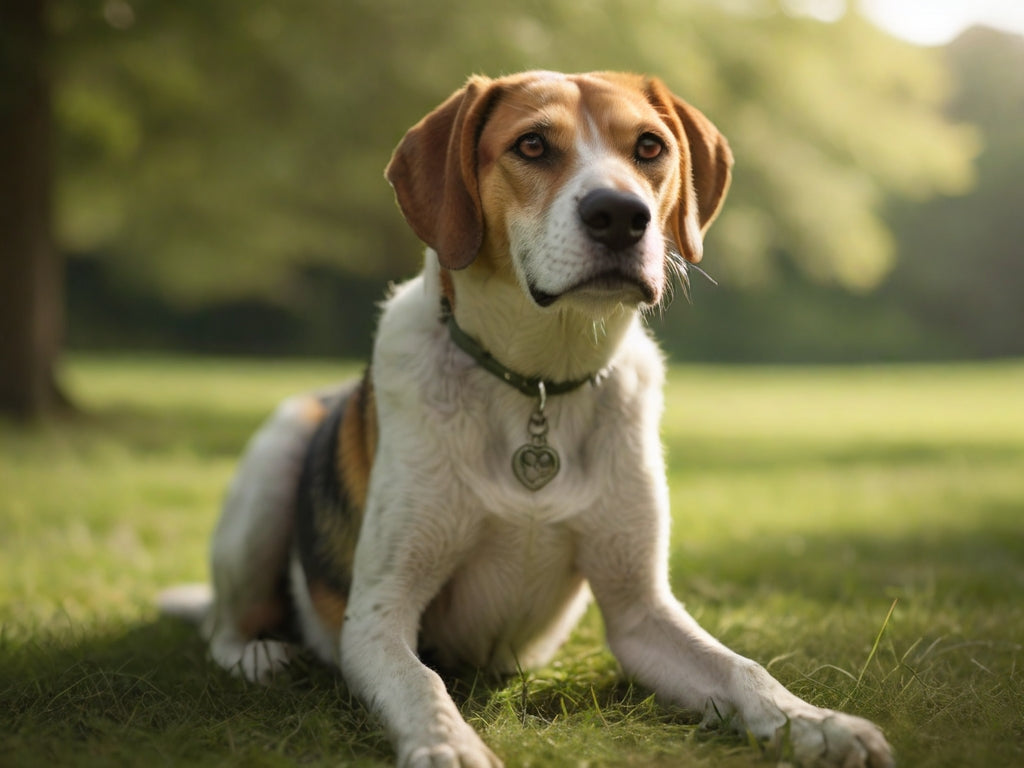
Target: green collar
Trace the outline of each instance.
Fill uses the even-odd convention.
[[[443,299],[442,306],[442,320],[447,326],[453,343],[472,358],[482,368],[527,396],[543,398],[548,395],[566,394],[588,383],[597,384],[604,375],[604,371],[579,379],[564,381],[550,381],[537,377],[526,377],[505,367],[457,324],[449,303]]]

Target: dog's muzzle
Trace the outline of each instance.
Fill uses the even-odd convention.
[[[644,272],[642,250],[633,248],[644,238],[652,218],[650,209],[645,201],[634,194],[610,188],[599,188],[586,193],[577,204],[577,211],[582,228],[592,243],[598,246],[591,254],[593,259],[588,265],[588,274],[581,275],[578,281],[556,293],[545,292],[534,285],[529,286],[532,298],[541,307],[549,306],[562,296],[571,293],[586,291],[613,296],[618,295],[621,300],[649,304],[658,301],[659,289]]]

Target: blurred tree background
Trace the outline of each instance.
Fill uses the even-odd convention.
[[[789,0],[513,0],[412,2],[408,0],[48,0],[54,131],[54,237],[66,265],[67,345],[74,349],[164,349],[238,353],[365,355],[383,287],[418,270],[422,249],[402,222],[381,172],[402,133],[474,72],[496,75],[528,68],[570,70],[625,69],[655,73],[712,119],[729,138],[738,160],[730,199],[709,236],[704,265],[720,286],[693,275],[692,304],[680,297],[653,323],[674,359],[805,361],[939,359],[1024,354],[1024,216],[1024,38],[975,28],[944,49],[919,48],[889,37],[850,8],[836,20],[821,21],[799,10],[816,4]],[[15,48],[0,19],[0,45]],[[42,0],[1,0],[11,4],[48,5]]]

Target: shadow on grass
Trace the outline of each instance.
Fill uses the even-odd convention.
[[[771,535],[691,549],[680,545],[672,555],[674,591],[705,626],[732,648],[765,664],[794,692],[820,706],[846,709],[879,722],[886,729],[905,766],[1024,765],[1020,702],[1024,700],[1024,680],[1018,671],[1024,654],[1024,529],[1017,522],[1019,511],[1009,504],[992,504],[971,518],[985,522],[967,529],[940,524],[900,536],[845,534],[840,531]],[[886,624],[886,614],[895,601],[895,611]]]
[[[741,552],[711,551],[677,569],[677,594],[690,599],[704,623],[727,643],[767,664],[774,655],[785,659],[771,668],[798,693],[821,706],[844,707],[882,723],[908,765],[1011,765],[1021,756],[1019,702],[1024,694],[1018,669],[1024,625],[1020,596],[1024,581],[1024,533],[1010,525],[994,525],[972,532],[939,531],[893,539],[837,534],[804,536],[802,553],[789,552],[783,539],[752,542]],[[213,667],[194,629],[168,619],[145,624],[97,627],[79,635],[25,642],[0,639],[0,764],[14,768],[51,764],[324,765],[385,766],[394,760],[385,735],[332,670],[301,656],[290,674],[268,687],[250,686]],[[701,755],[699,765],[754,765],[759,758],[738,736],[700,732],[690,714],[656,705],[646,691],[623,681],[609,655],[589,636],[585,644],[575,639],[555,665],[524,677],[497,680],[469,674],[449,676],[449,685],[468,719],[499,749],[542,750],[544,758],[512,754],[508,764],[563,765],[567,755],[605,766],[600,750],[617,749],[628,765],[644,765],[645,739],[662,739],[661,754]],[[893,595],[902,601],[863,683],[857,677]],[[1008,511],[996,509],[991,516],[1000,520]]]
[[[990,501],[971,512],[972,526],[961,527],[958,520],[937,520],[931,525],[900,536],[832,531],[764,533],[740,542],[729,539],[688,545],[684,528],[672,556],[672,572],[678,588],[716,602],[768,593],[786,593],[826,605],[865,598],[922,597],[957,603],[972,609],[1008,610],[1014,615],[1024,618],[1024,527],[1018,521],[1021,511],[1013,501]]]
[[[147,624],[103,627],[78,636],[20,642],[0,639],[0,763],[9,768],[59,764],[289,765],[391,766],[394,758],[383,729],[349,693],[338,673],[306,656],[298,657],[288,674],[265,687],[247,684],[214,667],[193,627],[163,619]],[[648,694],[623,681],[607,656],[600,665],[570,674],[504,679],[466,673],[445,675],[452,695],[470,721],[483,728],[496,727],[495,739],[515,744],[531,738],[522,728],[546,727],[558,719],[568,728],[625,727],[634,718],[642,718],[650,725],[692,726],[693,719],[678,710],[658,708]],[[738,737],[727,737],[726,744],[740,745]],[[542,764],[558,765],[564,756]],[[704,741],[724,738],[710,733]]]
[[[948,442],[925,439],[918,441],[912,439],[887,441],[855,440],[832,444],[825,440],[813,438],[778,441],[763,439],[717,437],[712,441],[669,436],[667,452],[672,468],[682,476],[719,471],[731,473],[752,471],[775,472],[813,467],[824,467],[844,469],[860,466],[882,466],[894,471],[906,467],[959,464],[965,461],[975,465],[998,464],[1021,461],[1022,449],[1019,443],[998,440],[970,442],[952,439]]]
[[[155,761],[194,765],[270,765],[295,762],[335,764],[338,757],[365,764],[388,764],[390,751],[383,733],[349,695],[339,677],[320,665],[298,661],[298,670],[266,687],[247,684],[215,668],[207,659],[205,647],[193,628],[170,619],[147,624],[102,628],[77,637],[34,640],[23,644],[5,640],[0,657],[0,760],[5,766],[102,762],[138,765]]]

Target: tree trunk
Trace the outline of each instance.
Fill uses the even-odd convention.
[[[55,370],[63,329],[63,268],[52,237],[52,121],[50,79],[50,56],[46,0],[0,0],[0,414],[32,419],[51,413],[67,404],[56,383]]]

